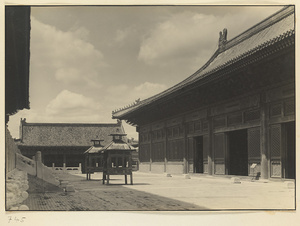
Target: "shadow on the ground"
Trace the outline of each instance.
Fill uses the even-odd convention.
[[[104,185],[109,186],[122,186],[126,185],[127,186],[142,185],[151,185],[148,183],[132,183],[134,184],[127,183],[129,184],[122,183],[118,183],[110,184],[112,183],[108,184],[104,184]]]
[[[110,183],[108,185],[106,180],[104,185],[102,179],[92,179],[88,180],[84,179],[79,180],[82,182],[85,181],[87,181],[87,183],[90,182],[90,183],[95,182],[100,183],[97,185],[110,186],[114,186],[131,185],[129,180],[127,184],[126,185],[123,179],[110,179]],[[151,185],[148,183],[133,183],[132,185],[147,185]],[[73,181],[71,180],[71,182],[75,182]],[[119,183],[117,182],[122,181]]]
[[[151,185],[148,183],[137,183],[129,184],[131,183],[124,184],[126,183],[121,183],[107,184],[106,183],[102,185],[107,186],[122,186],[126,185],[127,186],[142,185]]]
[[[75,192],[71,192],[65,193],[66,192],[39,193],[32,191],[25,203],[31,211],[53,211],[57,210],[66,211],[177,211],[200,210],[210,210],[204,207],[195,205],[191,203],[181,201],[132,189],[129,184],[124,186],[124,183],[116,183],[119,179],[112,179],[115,183],[107,185],[108,184],[102,184],[102,180],[97,179],[89,180],[82,180],[82,176],[70,175],[68,176],[64,175],[75,188]],[[148,186],[151,184],[143,183],[138,183],[135,185],[143,185]]]

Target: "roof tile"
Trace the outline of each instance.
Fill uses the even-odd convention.
[[[112,140],[110,134],[120,131],[124,133],[124,129],[121,123],[112,124],[79,124],[49,123],[45,124],[39,123],[24,123],[21,128],[23,132],[22,141],[20,145],[25,146],[91,146],[92,144],[91,139],[103,139],[103,145],[107,145]]]

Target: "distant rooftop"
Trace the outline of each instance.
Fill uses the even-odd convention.
[[[82,146],[89,147],[93,145],[93,143],[91,140],[101,139],[102,140],[101,144],[106,145],[111,142],[111,138],[110,134],[120,132],[125,133],[124,129],[120,120],[116,123],[27,123],[25,119],[21,119],[20,130],[20,141],[19,145],[26,146]]]

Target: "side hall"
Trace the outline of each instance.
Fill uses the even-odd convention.
[[[119,132],[125,133],[121,121],[114,123],[36,123],[30,123],[26,122],[26,119],[21,119],[20,128],[20,139],[16,142],[22,154],[27,157],[32,158],[39,150],[41,153],[41,157],[44,165],[55,168],[70,167],[70,169],[74,169],[81,170],[81,166],[84,162],[84,152],[88,150],[93,144],[91,140],[96,139],[103,139],[103,145],[108,145],[111,141],[109,134]]]
[[[290,6],[284,8],[263,21],[230,40],[227,40],[227,30],[220,31],[219,47],[207,63],[185,80],[161,93],[128,107],[113,112],[113,118],[125,120],[130,124],[136,126],[139,133],[139,145],[140,171],[146,172],[182,174],[193,173],[201,173],[211,175],[231,175],[248,176],[265,179],[274,178],[284,178],[295,179],[295,56],[294,7]]]

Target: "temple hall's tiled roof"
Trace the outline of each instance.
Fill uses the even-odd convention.
[[[79,146],[89,147],[94,144],[90,141],[93,139],[103,139],[102,145],[108,145],[111,141],[111,136],[108,136],[112,133],[120,132],[124,133],[124,129],[121,122],[115,123],[89,124],[85,123],[27,123],[21,120],[20,133],[21,137],[20,138],[21,142],[17,145],[24,146],[46,146],[51,147],[60,146],[58,147],[66,146],[70,147],[73,146],[81,147]]]
[[[294,6],[290,6],[284,8],[281,10],[232,39],[228,41],[226,40],[223,46],[219,47],[219,48],[208,61],[208,62],[197,71],[185,80],[170,88],[156,95],[124,108],[112,112],[113,118],[117,118],[124,119],[126,115],[167,96],[191,84],[209,76],[237,62],[247,58],[258,52],[262,51],[267,48],[278,43],[283,40],[287,39],[295,34],[294,31]]]

